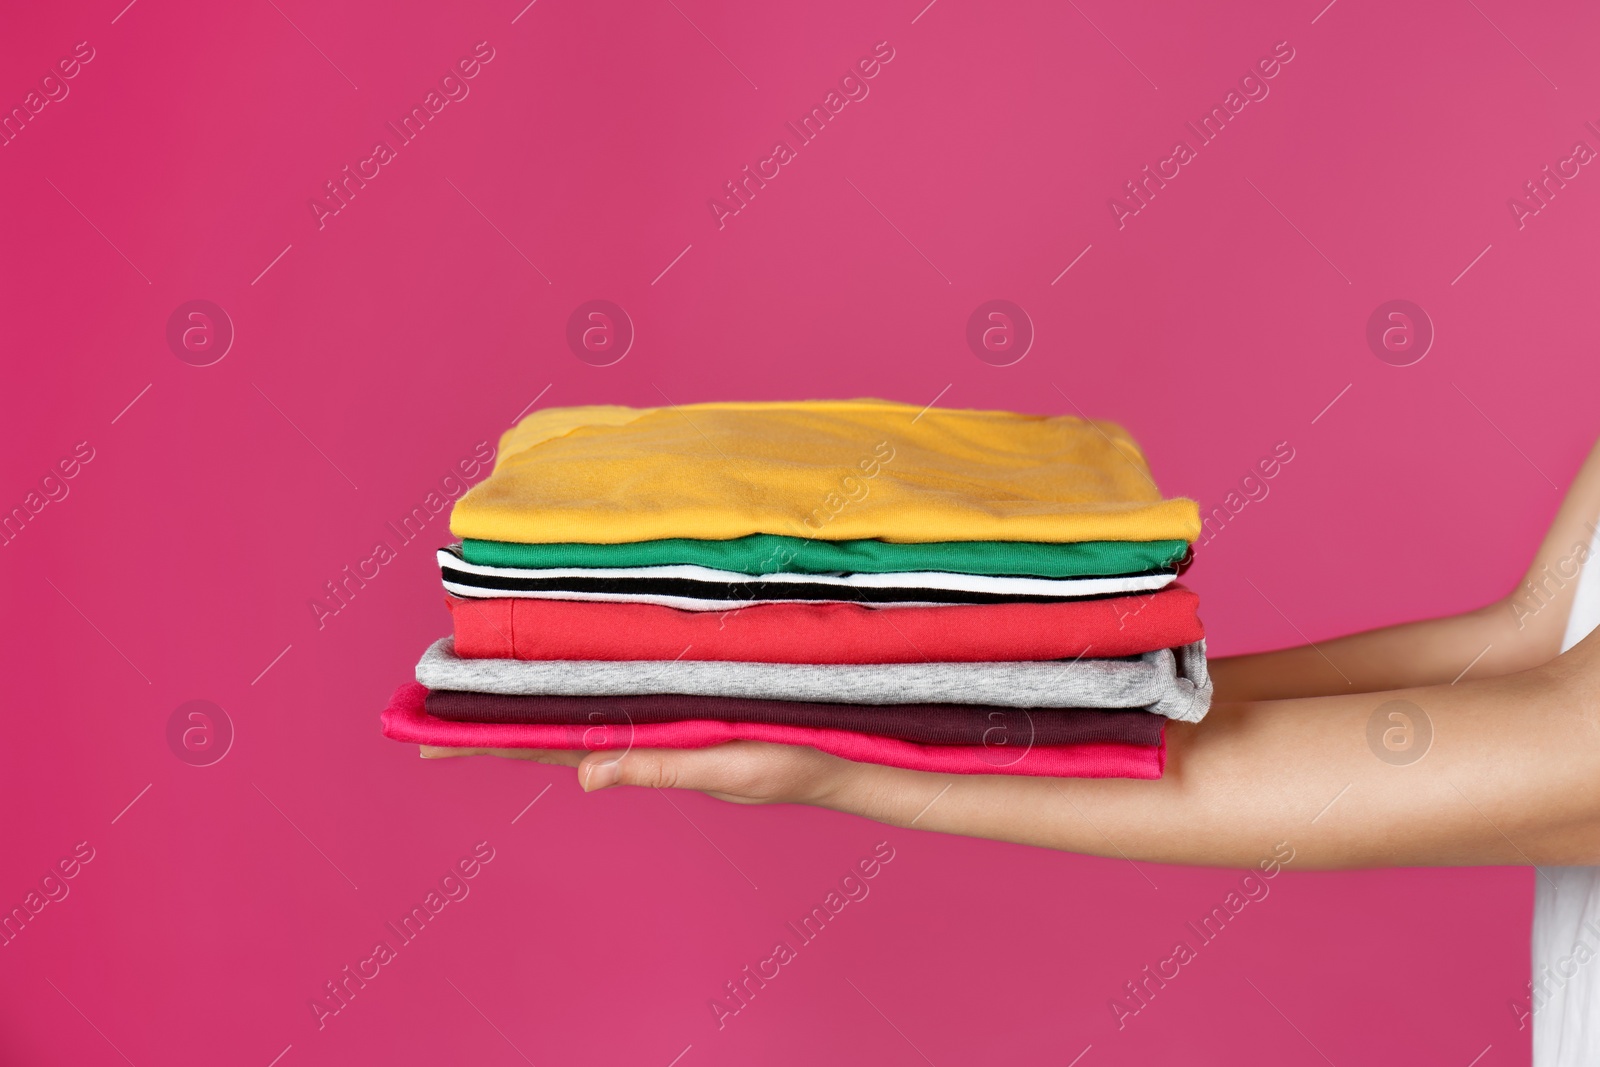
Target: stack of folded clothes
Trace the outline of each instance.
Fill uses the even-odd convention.
[[[584,407],[536,411],[503,435],[493,474],[455,503],[450,528],[462,541],[438,553],[454,633],[433,644],[383,714],[386,735],[421,745],[494,749],[690,748],[739,739],[805,745],[855,761],[950,773],[1159,778],[1165,762],[1164,723],[1200,720],[1211,701],[1197,597],[1174,581],[1200,526],[1195,503],[1159,495],[1140,449],[1120,426],[1099,421],[858,401],[711,403],[659,409]]]

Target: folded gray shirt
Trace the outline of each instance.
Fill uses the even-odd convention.
[[[860,704],[937,703],[983,704],[1027,708],[1141,708],[1179,721],[1199,722],[1209,708],[1213,688],[1206,669],[1204,641],[1127,658],[1014,662],[889,664],[797,664],[732,661],[536,661],[457,658],[452,636],[431,645],[417,665],[416,680],[427,688],[501,694],[574,696],[672,694]]]

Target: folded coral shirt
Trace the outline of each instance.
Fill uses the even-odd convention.
[[[974,705],[932,704],[863,705],[660,694],[600,697],[516,696],[430,689],[424,706],[428,714],[447,721],[571,725],[626,730],[635,726],[696,720],[761,723],[842,730],[927,744],[980,745],[1015,750],[1020,747],[1105,742],[1154,746],[1160,742],[1164,717],[1140,710],[1016,708]]]
[[[429,647],[416,667],[416,680],[429,688],[520,695],[639,695],[657,693],[866,704],[928,703],[989,704],[1010,707],[1142,708],[1172,718],[1198,722],[1209,708],[1212,686],[1206,670],[1203,641],[1172,650],[1162,649],[1131,658],[1033,662],[830,665],[687,661],[534,661],[460,658],[454,653],[453,638],[444,637]]]
[[[754,534],[725,540],[674,538],[611,544],[563,543],[534,544],[472,539],[463,540],[461,556],[466,562],[497,567],[536,568],[603,568],[692,565],[752,575],[779,573],[883,573],[923,571],[1064,578],[1114,576],[1177,568],[1190,547],[1183,540],[1066,542],[960,541],[921,543],[896,543],[874,540],[829,541],[769,534]]]
[[[498,597],[517,596],[623,600],[669,604],[694,611],[689,602],[711,606],[700,610],[720,610],[743,603],[770,603],[790,601],[846,601],[868,603],[987,603],[1022,599],[1039,601],[1157,589],[1171,583],[1177,575],[1172,570],[1125,576],[1059,579],[924,572],[884,574],[836,574],[781,573],[758,576],[688,565],[608,569],[562,568],[534,569],[494,567],[464,562],[456,545],[437,552],[444,588],[458,596]]]
[[[927,408],[876,400],[763,403],[708,403],[661,409],[606,407],[550,409],[533,413],[503,435],[494,472],[454,503],[450,529],[459,538],[534,543],[614,543],[677,538],[720,540],[764,533],[832,541],[867,539],[915,543],[971,540],[1052,542],[1194,540],[1201,526],[1194,501],[1161,497],[1139,448],[1120,426],[1065,416],[1031,416],[1006,412]]]
[[[514,598],[445,600],[452,615],[456,654],[462,657],[537,660],[724,660],[778,663],[839,664],[1012,661],[1119,657],[1190,644],[1204,637],[1196,594],[1179,584],[1150,594],[1041,603],[885,608],[839,603],[790,603],[755,605],[722,612],[688,611],[648,604]]]
[[[487,752],[524,749],[625,750],[632,748],[698,748],[738,739],[807,746],[853,761],[939,773],[1023,775],[1061,777],[1158,779],[1165,765],[1165,747],[1108,743],[1056,746],[948,746],[926,745],[846,731],[766,724],[701,721],[641,725],[624,730],[575,726],[452,722],[430,716],[424,711],[426,687],[408,682],[397,688],[382,715],[384,735],[398,741]]]

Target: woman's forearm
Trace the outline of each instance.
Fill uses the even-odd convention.
[[[1600,703],[1589,676],[1555,664],[1537,671],[1484,681],[1387,693],[1218,706],[1202,724],[1171,724],[1167,775],[1158,781],[973,778],[935,782],[922,775],[854,779],[825,803],[903,825],[1007,840],[1094,854],[1158,862],[1229,866],[1252,866],[1282,840],[1294,846],[1300,868],[1478,864],[1582,864],[1600,862]],[[1411,764],[1369,741],[1369,723],[1377,713],[1385,730],[1405,728],[1379,709],[1390,701],[1407,701],[1411,729],[1433,733],[1427,753]],[[919,810],[947,783],[950,789],[919,816]]]
[[[1549,659],[1558,648],[1540,649],[1520,639],[1509,615],[1499,603],[1473,612],[1391,626],[1283,650],[1213,659],[1209,665],[1218,702],[1276,700],[1316,696],[1357,694],[1449,683],[1463,677],[1485,678],[1513,673]]]
[[[1210,664],[1218,701],[1250,701],[1371,692],[1448,683],[1461,677],[1483,679],[1530,669],[1553,659],[1559,651],[1582,568],[1587,563],[1600,509],[1600,446],[1597,442],[1568,491],[1522,580],[1507,596],[1484,607],[1461,614],[1391,626],[1284,650],[1214,659]]]
[[[917,827],[1006,839],[1082,852],[1169,863],[1250,867],[1282,840],[1293,844],[1302,868],[1473,864],[1600,862],[1599,813],[1596,717],[1535,694],[1521,680],[1501,679],[1441,695],[1436,689],[1384,694],[1384,702],[1347,697],[1221,706],[1201,725],[1173,724],[1167,776],[1158,782],[961,780],[917,822]],[[1368,719],[1389,698],[1407,700],[1425,709],[1433,731],[1431,750],[1417,763],[1401,766],[1381,760],[1368,745]],[[1580,798],[1590,816],[1573,825],[1569,815]],[[1026,811],[1026,831],[1018,834],[1017,814]]]

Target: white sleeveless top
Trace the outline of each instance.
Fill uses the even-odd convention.
[[[1538,870],[1532,933],[1533,1067],[1589,1067],[1600,1063],[1600,867],[1545,867]],[[1580,576],[1562,647],[1564,651],[1579,642],[1600,624],[1600,566],[1586,566]],[[1598,531],[1591,546],[1591,562],[1600,551],[1600,535]]]

